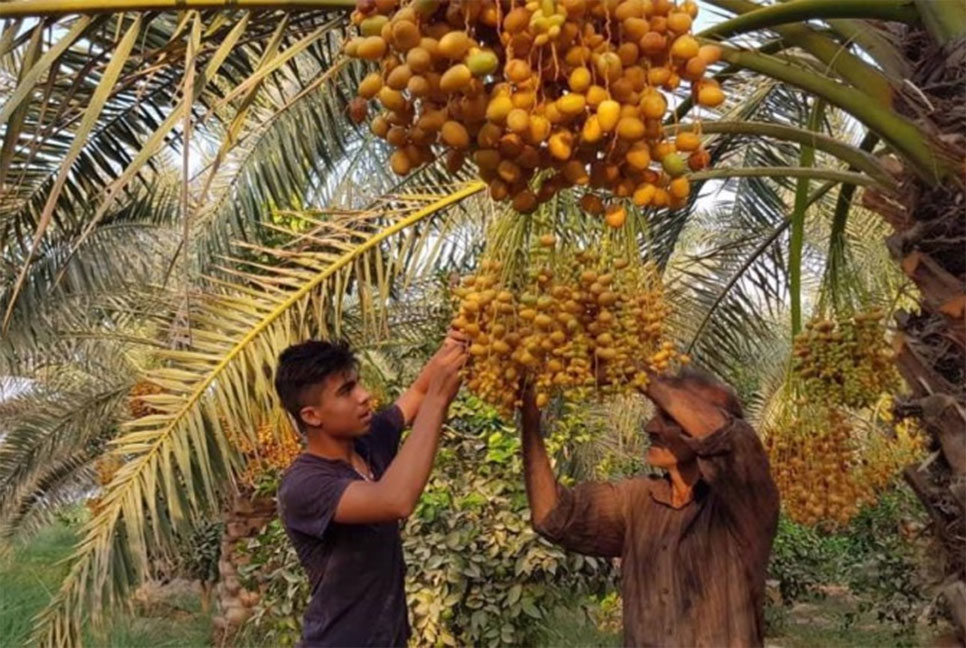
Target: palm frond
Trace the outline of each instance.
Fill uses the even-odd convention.
[[[170,293],[144,286],[137,282],[127,283],[117,280],[106,291],[80,293],[46,301],[29,319],[0,339],[0,374],[19,377],[26,380],[38,380],[55,388],[71,389],[92,376],[97,379],[117,374],[117,363],[126,354],[136,358],[146,350],[166,346],[160,332],[168,322],[163,316],[172,310]]]
[[[116,202],[124,207],[131,187],[153,182],[171,163],[163,149],[177,150],[183,138],[181,114],[186,110],[213,111],[206,128],[216,132],[222,119],[230,121],[233,102],[223,103],[236,87],[250,87],[253,75],[259,75],[262,91],[297,80],[298,59],[327,63],[331,56],[315,46],[318,40],[344,27],[344,13],[304,12],[291,19],[286,35],[287,50],[277,55],[268,69],[256,70],[276,26],[278,14],[237,12],[196,14],[204,21],[193,67],[177,66],[184,59],[191,30],[175,14],[148,14],[145,20],[134,14],[88,18],[66,17],[37,24],[38,33],[66,33],[73,38],[61,48],[37,46],[42,67],[24,61],[33,73],[21,75],[14,102],[6,103],[7,112],[24,112],[22,124],[0,119],[10,159],[6,180],[0,187],[0,250],[18,249],[24,264],[34,262],[28,250],[54,230],[61,241],[73,238],[69,259]],[[34,40],[11,35],[12,49],[3,61],[21,61]],[[199,71],[189,97],[185,94],[186,73],[196,67]],[[138,38],[119,40],[119,33]],[[296,39],[299,45],[289,44],[288,39]]]
[[[34,490],[23,495],[19,500],[19,505],[13,512],[5,527],[0,528],[0,536],[27,539],[52,523],[64,506],[75,504],[83,493],[91,491],[95,472],[94,464],[100,456],[98,452],[88,449],[82,449],[69,456],[52,461],[46,468],[42,477],[34,481]]]
[[[4,337],[25,339],[29,331],[39,329],[44,319],[38,315],[74,295],[120,292],[124,285],[153,281],[162,265],[160,259],[170,254],[171,227],[176,221],[176,189],[170,185],[155,185],[134,193],[124,206],[112,211],[102,222],[82,248],[68,261],[72,237],[54,233],[46,239],[30,265],[23,289],[15,303],[13,289],[16,271],[25,263],[15,246],[4,251],[0,273],[0,308],[5,312],[10,305],[14,304],[11,326]],[[55,282],[58,273],[64,273],[61,282]]]
[[[64,360],[72,365],[69,370],[50,371],[51,365],[33,367],[30,379],[21,381],[24,388],[2,401],[4,415],[0,424],[0,533],[7,536],[24,531],[23,522],[30,520],[40,522],[64,500],[51,490],[59,484],[64,498],[68,496],[67,484],[82,484],[87,476],[87,466],[99,456],[109,439],[113,437],[136,372],[131,356],[125,352],[125,344],[116,340],[102,340],[97,349],[84,350],[90,371],[82,371],[83,364],[72,353]],[[49,363],[58,351],[54,350],[46,357]]]
[[[82,539],[73,557],[71,572],[38,622],[37,638],[46,644],[70,644],[77,636],[84,611],[95,613],[117,602],[132,578],[146,571],[147,544],[164,547],[174,532],[212,512],[240,463],[226,436],[226,426],[248,435],[254,428],[256,410],[274,401],[270,367],[278,353],[291,343],[309,336],[339,334],[346,293],[353,294],[373,334],[386,330],[382,297],[391,285],[418,269],[433,269],[434,236],[445,236],[447,218],[439,218],[435,228],[418,225],[484,190],[482,182],[455,187],[449,194],[410,193],[392,197],[390,211],[302,216],[313,223],[329,217],[326,230],[307,238],[297,228],[291,235],[301,237],[306,246],[298,252],[272,248],[257,250],[275,260],[275,265],[247,259],[222,267],[223,275],[234,279],[211,278],[204,291],[190,298],[191,349],[158,351],[164,366],[150,373],[149,380],[161,386],[164,392],[143,398],[157,413],[129,422],[111,451],[127,460],[104,492],[101,509],[85,527]],[[460,219],[463,212],[455,209],[448,217]]]
[[[787,284],[785,252],[787,247],[788,201],[793,185],[789,179],[752,177],[707,183],[705,193],[681,219],[681,229],[664,277],[677,309],[675,324],[681,341],[701,363],[725,378],[736,379],[741,372],[743,359],[755,356],[755,345],[767,345],[775,334],[774,317],[783,307]],[[717,137],[717,168],[744,167],[789,167],[797,165],[797,147],[791,142],[767,140],[740,135]],[[780,86],[769,85],[762,88],[749,86],[744,97],[727,111],[727,119],[745,118],[792,125],[801,123],[806,113],[801,96]]]

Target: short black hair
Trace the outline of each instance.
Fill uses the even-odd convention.
[[[294,419],[300,429],[304,431],[304,425],[299,412],[312,398],[313,392],[330,376],[358,369],[358,362],[348,343],[343,340],[330,341],[318,340],[310,340],[290,346],[279,355],[274,384],[282,405]]]

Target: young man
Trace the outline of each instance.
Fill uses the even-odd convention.
[[[752,428],[743,419],[740,405],[731,388],[694,371],[677,378],[653,378],[645,393],[657,406],[656,415],[644,426],[651,443],[646,457],[649,464],[667,471],[663,477],[640,477],[616,483],[582,483],[570,490],[557,484],[540,433],[540,417],[531,392],[524,395],[522,426],[526,484],[534,529],[552,541],[578,553],[621,558],[624,632],[625,646],[761,646],[763,642],[763,611],[766,568],[778,521],[779,501],[764,449]]]
[[[451,333],[412,386],[389,409],[374,415],[371,410],[370,395],[360,383],[356,359],[346,344],[312,340],[286,349],[280,356],[274,385],[284,406],[299,425],[307,440],[305,451],[295,459],[282,478],[278,496],[280,517],[310,580],[312,596],[305,614],[301,647],[310,648],[321,646],[405,646],[409,633],[404,588],[404,566],[399,524],[412,512],[428,478],[447,411],[460,386],[460,370],[466,358],[464,339],[457,333]],[[412,423],[412,432],[397,454],[401,432]]]

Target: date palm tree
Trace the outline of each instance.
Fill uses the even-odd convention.
[[[226,412],[235,430],[254,429],[258,403],[272,402],[268,368],[275,354],[294,338],[338,330],[350,301],[364,331],[386,330],[386,304],[443,255],[472,248],[478,241],[449,236],[494,207],[484,199],[482,182],[448,177],[434,165],[399,182],[385,171],[386,150],[345,118],[344,107],[363,70],[340,54],[352,3],[336,0],[16,0],[0,4],[0,80],[11,89],[0,108],[0,245],[5,373],[12,374],[44,365],[44,340],[65,335],[63,320],[71,302],[114,293],[121,302],[95,311],[102,334],[132,310],[152,325],[135,333],[154,342],[152,379],[164,391],[147,399],[157,413],[128,423],[110,447],[126,462],[105,490],[102,507],[86,526],[70,573],[38,625],[38,638],[48,644],[75,644],[84,615],[115,603],[146,566],[147,547],[163,547],[174,532],[209,515],[238,466],[221,421]],[[894,229],[885,246],[919,291],[919,310],[897,315],[898,365],[911,388],[901,412],[921,417],[935,441],[935,459],[906,476],[929,509],[945,546],[946,596],[954,610],[962,610],[966,457],[964,384],[963,131],[960,91],[966,76],[966,11],[957,0],[796,0],[768,5],[742,0],[706,0],[729,15],[701,35],[723,43],[724,65],[716,75],[725,84],[743,84],[742,99],[703,125],[713,142],[716,167],[693,177],[708,193],[726,179],[735,203],[702,254],[713,271],[692,271],[681,293],[699,316],[690,334],[693,347],[723,370],[748,351],[746,340],[768,329],[761,305],[787,297],[791,331],[800,329],[816,261],[830,300],[847,302],[858,212],[872,210]],[[700,201],[675,212],[641,213],[632,220],[650,233],[641,248],[668,264],[679,241],[700,229]],[[157,229],[162,268],[149,267],[152,286],[141,285],[123,261]],[[825,226],[825,250],[810,235]],[[679,120],[692,109],[685,99],[675,109]],[[35,313],[61,313],[37,321]]]

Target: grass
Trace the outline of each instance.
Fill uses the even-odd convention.
[[[578,611],[572,611],[560,610],[544,624],[544,639],[542,645],[551,648],[577,647],[582,648],[616,648],[622,645],[621,634],[602,630],[595,624],[587,620],[584,614]]]
[[[775,636],[766,637],[766,648],[814,648],[818,646],[834,648],[866,648],[882,646],[928,645],[930,637],[935,636],[939,629],[935,626],[919,626],[915,636],[896,636],[891,627],[877,621],[871,612],[860,613],[857,609],[856,603],[833,596],[807,603],[801,603],[782,613],[783,619]]]
[[[199,601],[191,596],[168,600],[170,606],[162,616],[125,615],[111,627],[105,643],[91,641],[89,645],[102,646],[113,648],[130,648],[134,646],[151,646],[151,648],[200,648],[211,646],[211,625],[210,618],[202,613]]]
[[[898,645],[895,637],[888,630],[870,630],[834,628],[821,628],[805,626],[798,626],[792,632],[781,637],[766,639],[766,648],[814,648],[818,646],[833,648],[864,648],[894,646]]]
[[[77,537],[73,530],[63,523],[56,523],[31,538],[26,543],[5,547],[0,562],[0,646],[12,648],[25,645],[29,637],[35,615],[43,609],[67,572],[67,565],[62,562],[70,554]],[[154,648],[192,648],[210,646],[211,624],[209,616],[201,612],[199,598],[190,596],[179,596],[159,602],[151,612],[121,614],[113,617],[105,632],[96,635],[88,629],[85,645],[107,648],[130,648],[134,646],[150,646]]]
[[[903,639],[895,636],[888,626],[877,622],[870,613],[861,614],[851,623],[847,623],[847,614],[856,612],[854,603],[847,603],[832,597],[810,603],[797,605],[791,609],[779,610],[780,621],[777,630],[766,636],[764,648],[861,648],[892,647],[904,645],[927,645],[929,638],[937,633],[936,628],[922,628],[919,637]],[[620,633],[603,631],[591,623],[582,620],[584,615],[575,610],[559,612],[546,623],[544,640],[541,645],[550,648],[615,648],[622,645]]]
[[[896,646],[896,639],[888,628],[875,624],[865,623],[863,619],[850,625],[846,623],[847,610],[836,601],[827,599],[813,603],[796,605],[792,610],[783,612],[785,619],[777,636],[769,636],[766,640],[766,647],[771,648],[813,648],[817,646],[826,646],[838,648],[885,646]]]
[[[8,547],[0,561],[0,580],[3,584],[0,599],[0,635],[4,646],[19,646],[24,644],[32,628],[32,617],[44,607],[66,573],[67,566],[58,562],[68,555],[77,536],[65,525],[54,525],[43,530],[25,545]]]

